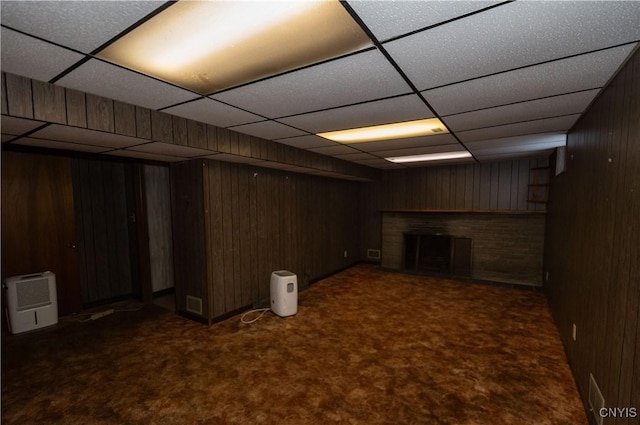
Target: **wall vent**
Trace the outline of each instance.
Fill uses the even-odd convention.
[[[381,257],[380,250],[376,249],[367,249],[367,258],[370,259],[379,260]]]
[[[195,297],[186,295],[186,308],[187,312],[193,313],[195,314],[202,315],[202,300],[203,299]]]
[[[602,425],[603,421],[603,418],[600,414],[601,409],[605,408],[605,401],[601,392],[592,374],[590,374],[589,384],[589,388],[588,401],[590,410],[594,417],[597,425]]]

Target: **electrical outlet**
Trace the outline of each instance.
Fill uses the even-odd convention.
[[[545,274],[545,280],[548,281],[549,279],[549,274],[548,270]]]
[[[577,328],[575,323],[574,322],[572,329],[572,335],[573,341],[576,341],[577,339]]]
[[[347,250],[345,250],[343,256],[344,254],[344,258],[347,258],[348,257],[348,253]]]

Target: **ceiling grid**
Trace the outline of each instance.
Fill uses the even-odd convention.
[[[481,162],[547,154],[566,143],[566,134],[636,48],[640,39],[640,1],[342,1],[346,19],[339,25],[356,24],[370,41],[317,60],[205,93],[104,59],[105,50],[177,6],[171,1],[81,1],[67,2],[3,0],[1,10],[2,71],[185,118],[373,168],[386,169],[410,167],[385,160],[389,157],[468,151],[473,157],[416,164],[423,165]],[[67,126],[51,124],[2,115],[2,142],[171,162],[204,157],[237,161],[232,155],[186,147],[169,148],[163,144]],[[450,133],[346,145],[318,137],[317,133],[417,120],[439,118]],[[324,20],[323,32],[336,23]]]

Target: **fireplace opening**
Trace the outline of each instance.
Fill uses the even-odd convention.
[[[440,274],[471,277],[471,239],[440,234],[404,233],[404,267],[406,271],[429,274]]]

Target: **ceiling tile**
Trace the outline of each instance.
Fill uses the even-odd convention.
[[[602,87],[633,50],[636,45],[628,45],[538,65],[422,92],[433,108],[442,116],[544,97]]]
[[[164,1],[2,1],[2,24],[59,44],[87,53],[92,51],[144,17],[151,12],[165,3]]]
[[[460,158],[456,159],[439,160],[429,161],[423,161],[408,163],[404,163],[405,166],[410,168],[427,167],[435,166],[454,165],[470,164],[476,162],[474,158]]]
[[[37,128],[41,126],[46,123],[38,121],[13,117],[2,115],[0,124],[2,134],[17,135],[22,135]]]
[[[418,88],[422,90],[506,70],[635,41],[640,39],[640,2],[557,1],[533,2],[514,2],[385,44],[387,50]]]
[[[564,146],[566,145],[566,134],[554,133],[546,133],[548,134],[530,135],[473,142],[466,144],[467,148],[478,158],[482,157],[486,159],[489,156],[506,155],[510,154],[515,155],[519,155],[524,153],[529,154],[533,152],[540,152],[549,149]]]
[[[551,97],[481,110],[444,117],[443,121],[451,131],[455,132],[492,126],[572,114],[582,113],[598,93],[599,89],[585,91]]]
[[[85,56],[55,45],[21,34],[6,28],[2,27],[1,32],[1,55],[2,71],[19,75],[42,81],[49,81],[80,60]],[[5,2],[3,2],[2,7],[4,12]]]
[[[470,13],[497,3],[488,1],[350,1],[349,3],[354,10],[376,37],[380,41],[437,24]]]
[[[231,127],[231,130],[250,135],[263,138],[268,140],[291,137],[306,135],[305,132],[274,121],[264,121],[255,123]]]
[[[322,111],[282,118],[278,120],[304,130],[315,133],[400,122],[434,117],[433,113],[417,95],[408,95],[399,97],[370,102]]]
[[[510,160],[514,159],[535,158],[546,158],[553,153],[553,149],[547,149],[545,150],[538,150],[519,153],[512,153],[494,154],[480,155],[476,157],[480,162],[487,162],[504,160],[508,159]]]
[[[162,111],[170,114],[179,116],[220,127],[226,127],[254,122],[263,120],[264,118],[208,98],[204,98],[165,109]]]
[[[481,129],[458,132],[456,134],[461,141],[465,143],[482,140],[530,134],[550,132],[567,131],[577,120],[580,116],[579,114],[571,115],[518,123],[485,128]]]
[[[463,151],[465,150],[461,145],[456,143],[456,144],[433,146],[428,146],[416,148],[402,149],[398,149],[383,151],[376,152],[376,155],[383,157],[394,157],[414,155],[427,154],[433,153],[454,152]]]
[[[530,145],[549,144],[555,146],[565,146],[567,137],[566,133],[546,133],[527,135],[485,140],[467,143],[466,146],[473,151],[478,151],[483,149],[502,148],[507,148],[513,146],[523,146]]]
[[[358,160],[354,162],[371,167],[382,169],[401,169],[406,167],[402,164],[393,163],[384,159],[380,158],[378,159]]]
[[[187,158],[164,155],[153,153],[143,152],[128,150],[116,150],[105,153],[109,155],[140,159],[156,161],[167,162],[178,162],[187,160]]]
[[[336,145],[334,146],[322,147],[309,149],[310,151],[321,154],[333,156],[334,155],[342,155],[347,154],[358,153],[359,151],[349,146],[345,145]]]
[[[132,137],[92,130],[55,124],[53,124],[31,134],[31,136],[43,139],[56,140],[95,146],[101,146],[115,148],[121,148],[133,146],[149,142],[148,140],[140,139]]]
[[[38,147],[56,149],[74,151],[94,153],[103,153],[112,150],[112,148],[74,143],[55,141],[29,137],[16,140],[12,144]]]
[[[375,152],[384,150],[413,148],[429,146],[444,145],[458,143],[454,136],[450,134],[443,134],[441,135],[437,135],[425,137],[418,137],[402,139],[388,140],[375,142],[359,143],[357,148],[366,152]]]
[[[67,74],[56,83],[59,85],[121,101],[127,103],[153,109],[158,109],[200,97],[201,96],[151,78],[116,66],[102,61],[93,59]]]
[[[277,143],[281,143],[290,146],[302,149],[317,148],[317,147],[334,146],[336,145],[336,143],[315,135],[308,135],[306,136],[302,136],[289,138],[285,138],[276,140]]]
[[[378,157],[371,154],[362,152],[357,152],[359,153],[352,153],[344,154],[332,155],[339,159],[341,159],[349,161],[361,160],[370,159],[378,159]]]
[[[157,142],[154,142],[131,147],[130,150],[138,152],[144,152],[157,154],[178,157],[188,158],[195,157],[199,157],[212,154],[212,151],[186,146]]]
[[[407,93],[411,90],[393,67],[378,50],[371,50],[306,68],[210,96],[224,102],[267,117],[273,118],[308,112]]]

